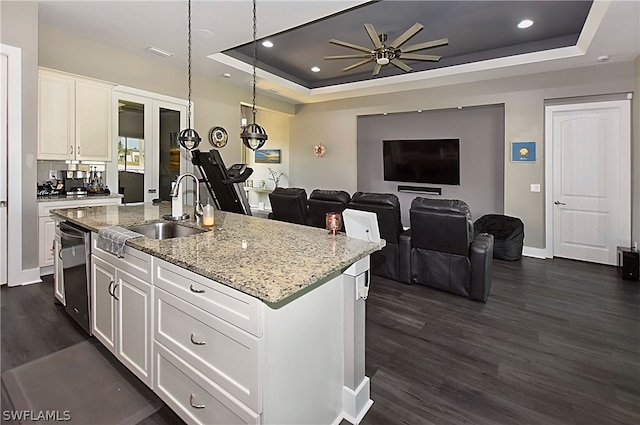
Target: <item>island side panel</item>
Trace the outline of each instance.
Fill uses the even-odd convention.
[[[342,418],[342,403],[344,358],[343,336],[344,332],[343,297],[344,276],[340,275],[334,278],[279,308],[271,308],[265,304],[264,363],[263,424],[339,423]]]

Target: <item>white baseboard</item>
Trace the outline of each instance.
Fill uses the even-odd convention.
[[[547,254],[546,249],[535,248],[531,247],[524,246],[523,249],[522,255],[529,257],[537,258],[541,259],[545,259],[547,258]]]
[[[52,265],[48,266],[46,266],[40,267],[40,276],[50,275],[54,273],[54,266]]]
[[[8,284],[9,287],[18,286],[32,284],[41,282],[40,275],[40,267],[36,268],[24,270],[16,274],[18,276],[12,276]]]
[[[358,388],[354,391],[344,385],[343,390],[343,418],[349,422],[355,425],[359,424],[369,410],[374,401],[370,399],[370,383],[369,378],[365,376]]]

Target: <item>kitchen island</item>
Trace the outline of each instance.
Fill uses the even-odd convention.
[[[358,423],[371,405],[368,379],[364,374],[364,287],[368,286],[369,255],[384,246],[339,235],[331,236],[325,230],[230,213],[215,211],[216,227],[195,235],[163,240],[140,237],[127,240],[124,259],[100,250],[92,241],[91,291],[92,327],[94,335],[188,423],[293,423],[338,423],[343,419]],[[128,227],[162,220],[163,215],[170,213],[170,204],[157,205],[110,206],[53,210],[59,217],[93,232],[112,226]],[[198,227],[194,222],[186,221],[183,225]]]

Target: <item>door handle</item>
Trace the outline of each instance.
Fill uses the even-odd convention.
[[[0,200],[0,207],[7,207],[7,201],[2,200],[1,202]]]
[[[119,302],[119,298],[116,296],[116,292],[117,288],[121,285],[118,283],[116,283],[113,288],[113,296],[117,302],[118,300]]]
[[[194,408],[198,409],[202,409],[206,407],[205,406],[204,404],[194,404],[194,395],[192,394],[190,394],[190,400],[189,398],[190,405]]]
[[[194,333],[191,333],[190,339],[193,344],[196,345],[206,345],[206,342],[204,341],[200,341],[194,340]]]
[[[566,203],[561,202],[557,200],[553,203],[556,205],[566,205]]]
[[[111,296],[114,297],[114,293],[112,292],[111,287],[115,282],[114,280],[111,280],[108,287],[108,291]]]
[[[191,283],[190,288],[190,290],[194,293],[203,293],[206,291],[203,289],[198,289],[194,288],[194,287]]]

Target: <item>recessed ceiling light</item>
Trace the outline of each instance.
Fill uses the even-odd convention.
[[[146,50],[157,55],[165,57],[169,57],[173,56],[173,54],[169,52],[153,46],[151,46],[146,49]]]
[[[223,76],[225,78],[230,78],[231,76],[231,74],[229,73],[224,73]]]
[[[416,111],[419,113],[420,113],[423,111],[420,109]]]
[[[385,116],[389,113],[386,112],[384,112],[383,115]]]
[[[214,37],[215,35],[213,32],[206,29],[199,29],[195,31],[198,35],[204,38],[208,38],[209,39]]]
[[[311,71],[316,73],[319,72],[320,72],[320,68],[316,66],[313,66],[311,69]]]
[[[528,19],[525,19],[523,20],[517,24],[517,27],[521,29],[523,29],[531,27],[534,23],[532,20]]]
[[[457,109],[461,110],[462,108],[463,110],[463,106],[458,106]]]
[[[262,45],[265,47],[270,48],[274,46],[273,42],[270,41],[270,40],[266,40],[262,42]]]
[[[600,55],[602,56],[598,56],[597,59],[598,62],[605,62],[609,61],[610,57],[607,55]]]

